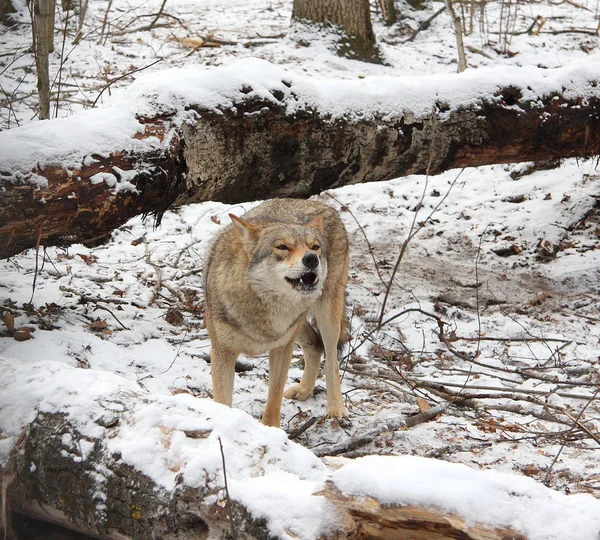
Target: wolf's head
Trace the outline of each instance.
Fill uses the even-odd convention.
[[[279,223],[250,223],[236,216],[230,214],[235,230],[241,241],[248,259],[248,278],[255,291],[260,294],[273,294],[286,297],[300,297],[306,300],[320,297],[327,273],[326,246],[323,237],[323,219],[320,215],[306,225]]]

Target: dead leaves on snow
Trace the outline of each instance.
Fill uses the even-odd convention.
[[[14,316],[10,311],[5,311],[2,317],[3,322],[7,330],[7,334],[15,340],[20,342],[29,340],[35,337],[31,334],[35,331],[35,328],[27,326],[15,327],[15,320]]]

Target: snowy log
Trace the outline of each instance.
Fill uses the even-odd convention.
[[[93,537],[113,539],[159,539],[226,538],[252,539],[435,538],[495,539],[508,538],[591,540],[600,534],[600,501],[587,494],[568,496],[547,488],[526,477],[472,469],[464,465],[413,456],[370,456],[356,459],[330,458],[324,462],[309,450],[289,440],[282,430],[265,426],[244,412],[184,393],[162,395],[150,393],[133,380],[101,370],[82,369],[46,360],[30,362],[2,359],[4,377],[0,379],[0,407],[4,414],[3,434],[13,447],[0,478],[12,511],[65,526]]]
[[[138,213],[161,215],[169,206],[209,200],[233,203],[279,196],[306,197],[330,188],[355,183],[384,180],[414,173],[437,173],[454,168],[503,163],[600,155],[600,67],[592,64],[549,70],[530,68],[492,68],[451,75],[393,78],[375,77],[357,81],[315,80],[295,75],[263,61],[245,60],[233,66],[206,70],[170,70],[143,77],[102,108],[60,119],[0,132],[0,257],[5,258],[30,247],[95,242],[108,236],[113,229]]]

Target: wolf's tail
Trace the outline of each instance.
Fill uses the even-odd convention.
[[[348,317],[347,310],[344,308],[341,322],[340,335],[338,342],[338,356],[341,356],[343,350],[345,345],[349,342],[351,338],[350,331],[350,325]]]

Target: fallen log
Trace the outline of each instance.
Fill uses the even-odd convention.
[[[23,362],[0,357],[0,366],[6,376],[0,380],[0,429],[5,449],[9,440],[13,448],[0,471],[0,507],[4,509],[0,521],[10,534],[10,524],[2,519],[14,512],[74,530],[93,538],[122,540],[227,538],[250,539],[400,539],[404,538],[496,540],[511,538],[578,540],[597,538],[600,528],[600,501],[587,494],[569,496],[554,491],[526,477],[472,469],[464,465],[413,456],[370,456],[353,460],[329,457],[324,463],[309,450],[289,440],[282,430],[264,426],[244,412],[184,393],[161,395],[149,393],[134,381],[102,370],[82,369],[51,361]]]
[[[207,70],[175,70],[147,76],[102,109],[84,112],[69,118],[54,120],[0,132],[0,257],[6,258],[30,247],[98,242],[115,228],[137,214],[154,214],[159,218],[170,206],[210,200],[234,203],[280,196],[304,197],[347,184],[384,180],[415,173],[435,174],[454,168],[514,162],[597,156],[600,151],[600,66],[586,65],[550,70],[521,68],[468,71],[457,75],[366,79],[362,81],[311,80],[291,74],[264,61],[247,60],[230,67]]]

